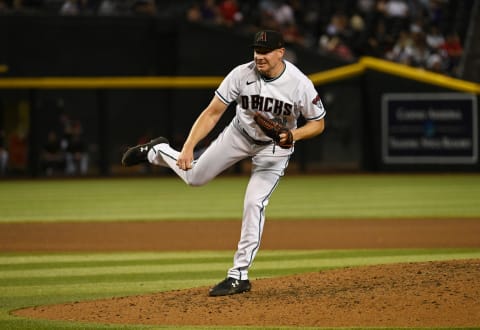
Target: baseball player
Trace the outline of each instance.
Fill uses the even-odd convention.
[[[252,288],[247,274],[259,249],[265,220],[265,209],[273,192],[277,186],[286,169],[296,141],[313,137],[323,132],[324,124],[325,110],[312,82],[295,66],[284,59],[285,50],[282,35],[276,31],[264,30],[255,34],[253,46],[253,61],[236,67],[226,76],[216,91],[210,103],[197,118],[180,152],[171,148],[165,138],[159,137],[146,144],[138,145],[127,150],[121,160],[124,166],[130,166],[144,162],[169,167],[187,184],[193,186],[204,185],[230,166],[246,158],[250,158],[252,162],[251,176],[245,193],[241,234],[233,261],[233,266],[228,270],[226,278],[208,291],[210,296],[221,296],[246,292]],[[213,129],[224,112],[232,102],[236,102],[236,115],[230,123],[198,159],[194,160],[194,148]],[[286,129],[276,132],[275,137],[257,123],[254,114],[259,114],[267,120],[273,120],[275,124]],[[297,128],[297,119],[302,115],[306,121],[305,125]]]

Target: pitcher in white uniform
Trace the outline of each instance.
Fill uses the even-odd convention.
[[[122,159],[123,166],[130,166],[145,162],[161,166],[169,167],[188,185],[199,186],[207,183],[223,171],[240,161],[247,158],[252,160],[251,176],[246,191],[244,201],[241,235],[233,261],[233,265],[228,271],[225,279],[210,289],[209,296],[221,296],[245,292],[251,289],[248,273],[260,245],[265,219],[265,209],[287,166],[294,147],[288,149],[280,148],[268,137],[262,131],[253,120],[253,114],[257,111],[286,125],[292,132],[294,141],[311,138],[323,132],[324,126],[325,109],[311,81],[295,66],[284,59],[285,50],[282,35],[276,31],[264,30],[255,34],[253,46],[254,61],[235,67],[225,78],[216,91],[210,103],[199,116],[193,125],[181,151],[176,151],[169,146],[167,139],[160,137],[142,145],[138,145],[127,150]],[[232,102],[236,102],[236,115],[230,123],[198,159],[194,160],[194,149],[199,142],[206,137]],[[306,121],[305,125],[297,128],[297,119],[302,115]],[[281,142],[287,138],[283,133]]]

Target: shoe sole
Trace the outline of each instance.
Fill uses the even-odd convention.
[[[229,292],[231,291],[224,293],[219,293],[209,292],[209,296],[216,297],[221,296],[225,296],[237,294],[240,294],[248,292],[251,290],[251,286],[243,290],[239,291]]]
[[[163,143],[169,143],[167,139],[163,137],[159,137],[155,139],[154,139],[149,142],[145,144],[139,145],[137,145],[128,149],[127,150],[123,155],[121,162],[123,166],[128,167],[144,163],[149,160],[143,160],[136,162],[128,164],[125,161],[129,154],[134,150],[138,148],[143,146],[147,146],[149,150],[155,145]]]

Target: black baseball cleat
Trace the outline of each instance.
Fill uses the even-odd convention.
[[[136,165],[142,163],[148,162],[147,156],[152,147],[158,144],[165,143],[169,143],[167,139],[163,137],[158,137],[153,139],[148,143],[135,146],[130,148],[123,154],[122,161],[122,165],[127,166],[131,166]]]
[[[211,288],[209,292],[209,296],[221,296],[237,294],[246,292],[250,291],[251,285],[249,280],[239,280],[229,277],[224,280],[212,288]]]

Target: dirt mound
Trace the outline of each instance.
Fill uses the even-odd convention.
[[[342,269],[277,278],[252,280],[252,292],[239,295],[213,298],[207,296],[208,287],[159,293],[141,296],[126,297],[39,307],[18,310],[13,314],[25,317],[60,320],[123,324],[226,326],[338,326],[353,327],[357,326],[440,327],[467,327],[480,325],[480,260],[460,260],[454,261],[396,264]]]

